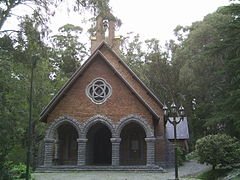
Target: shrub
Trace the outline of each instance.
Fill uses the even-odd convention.
[[[186,155],[186,160],[189,161],[194,160],[195,162],[198,158],[197,153],[196,155],[196,151],[193,151],[189,153]]]
[[[13,167],[13,165],[11,161],[0,161],[0,180],[12,180],[13,178],[10,172],[12,167]]]
[[[25,163],[26,157],[26,148],[25,148],[19,143],[15,143],[17,144],[14,144],[13,148],[9,151],[7,156],[8,160],[12,161],[14,165],[15,164]]]
[[[186,152],[182,147],[178,146],[177,145],[177,150],[178,160],[178,164],[179,166],[183,165],[183,164],[186,160]]]
[[[198,156],[198,161],[201,163],[206,163],[212,165],[212,166],[214,170],[216,166],[231,166],[240,161],[240,145],[238,141],[236,139],[229,136],[225,134],[218,134],[214,135],[209,135],[197,140],[195,147],[196,150],[195,150]]]
[[[210,170],[205,172],[198,176],[197,177],[198,179],[207,180],[219,180],[217,179],[222,178],[226,176],[231,170],[229,169],[216,169],[214,170]]]
[[[14,178],[14,179],[18,179],[25,178],[26,176],[26,165],[22,163],[21,163],[17,165],[14,165],[12,169],[11,168],[11,173]],[[31,170],[30,168],[30,172],[31,174]]]

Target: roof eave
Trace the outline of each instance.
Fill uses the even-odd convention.
[[[117,75],[125,84],[131,91],[132,92],[133,92],[138,99],[151,113],[157,120],[160,119],[159,115],[147,104],[144,100],[132,87],[120,74],[110,63],[106,60],[106,62],[114,71]],[[99,54],[105,59],[107,59],[103,54],[99,51]]]
[[[105,41],[102,41],[96,49],[83,65],[77,69],[77,70],[64,85],[56,94],[52,99],[50,102],[43,110],[40,114],[40,121],[45,122],[46,122],[47,115],[49,114],[49,113],[60,99],[69,88],[72,84],[81,74],[91,62],[97,55],[101,55],[110,66],[123,81],[131,90],[136,96],[145,106],[152,114],[156,119],[159,119],[159,117],[157,113],[146,103],[143,99],[131,86],[118,72],[107,60],[107,58],[98,50],[104,45],[111,50],[111,51],[120,61],[136,79],[159,104],[159,105],[163,106],[163,105],[159,100],[151,91],[137,76],[127,65],[108,45]]]
[[[56,94],[52,99],[50,102],[43,110],[40,114],[40,121],[45,122],[44,120],[46,119],[47,114],[51,111],[54,106],[59,100],[59,96],[62,97],[62,96],[68,89],[76,79],[80,76],[81,72],[83,72],[87,66],[91,61],[94,57],[98,55],[98,50],[96,50],[81,67],[79,67],[76,71],[70,78]]]
[[[119,62],[123,64],[128,70],[135,79],[140,83],[143,88],[144,86],[144,88],[153,99],[155,99],[158,104],[162,107],[163,107],[163,104],[154,94],[142,81],[129,67],[126,63],[126,62],[121,59],[121,57],[119,57],[119,55],[113,50],[111,48],[106,42],[102,42],[99,46],[98,48],[101,48],[101,46],[106,45],[106,46],[115,56],[116,57],[120,60]]]

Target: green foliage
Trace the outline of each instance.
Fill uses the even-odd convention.
[[[24,106],[24,101],[21,97],[22,93],[25,89],[19,81],[17,76],[14,73],[14,69],[18,69],[17,68],[14,63],[13,58],[13,54],[11,50],[12,48],[11,44],[6,36],[0,39],[1,43],[2,41],[2,46],[0,50],[0,128],[1,126],[0,133],[0,171],[1,169],[0,178],[2,174],[4,177],[8,174],[9,164],[7,160],[7,156],[9,152],[12,148],[17,139],[16,134],[22,135],[24,126],[19,126],[19,123],[24,121],[24,116],[21,116],[19,112],[23,110]]]
[[[11,169],[14,164],[20,164],[14,167],[14,172],[22,174],[26,166],[18,163],[24,163],[25,161],[27,138],[27,125],[29,105],[30,72],[32,65],[34,69],[33,86],[33,114],[31,130],[32,130],[32,148],[31,167],[35,167],[35,159],[38,148],[39,141],[44,137],[45,131],[45,126],[39,122],[39,115],[43,108],[50,100],[55,93],[66,81],[71,74],[77,69],[87,53],[85,46],[78,38],[82,31],[81,27],[75,26],[68,24],[59,29],[60,33],[54,37],[54,41],[53,46],[46,44],[48,32],[47,22],[50,18],[59,2],[63,0],[56,1],[34,0],[25,1],[23,0],[8,0],[4,1],[0,1],[0,30],[1,34],[0,39],[0,129],[0,180],[7,180],[13,178]],[[74,10],[78,11],[85,10],[93,10],[98,13],[109,15],[110,11],[108,0],[104,1],[99,1],[89,0],[83,1],[75,0],[76,5]],[[14,11],[15,7],[26,7],[32,9],[32,14],[24,15],[18,19],[19,23],[19,29],[1,31],[3,26],[10,16],[10,14]]]
[[[164,50],[157,39],[152,39],[142,42],[139,35],[130,35],[123,39],[122,46],[123,58],[142,80],[152,89],[162,102],[168,103],[173,100],[184,105],[189,118],[191,135],[193,142],[197,139],[210,133],[225,132],[239,138],[240,130],[240,70],[240,45],[240,4],[235,4],[217,9],[215,13],[206,16],[203,21],[196,22],[187,27],[178,26],[175,31],[178,41],[169,41]],[[20,29],[15,35],[1,35],[0,40],[0,156],[0,178],[9,179],[8,175],[12,165],[23,162],[23,154],[25,154],[26,138],[26,128],[28,116],[28,106],[30,67],[34,62],[34,96],[33,105],[34,109],[32,129],[34,134],[33,139],[34,144],[33,153],[36,153],[38,141],[43,137],[45,126],[39,123],[39,115],[42,109],[49,101],[54,94],[80,65],[87,54],[84,44],[80,41],[79,36],[82,31],[81,27],[68,24],[61,27],[58,34],[52,37],[53,41],[51,47],[44,42],[47,34],[46,21],[50,16],[42,16],[51,13],[49,8],[56,1],[27,1],[34,2],[34,14],[21,18]],[[115,18],[111,13],[108,0],[76,0],[74,10],[79,11],[86,9],[92,11],[95,16],[100,15],[109,19]],[[12,10],[24,1],[0,1],[0,11],[5,13],[0,14],[0,30]],[[228,151],[222,154],[226,156],[225,161],[215,158],[222,165],[233,161],[232,155],[236,152],[237,147],[232,154]],[[196,105],[192,104],[192,99],[196,99]],[[230,142],[229,147],[224,149],[233,149]],[[209,150],[208,154],[213,152]]]
[[[94,14],[99,15],[99,14],[104,17],[110,16],[110,10],[111,10],[109,6],[109,0],[100,0],[102,1],[96,0],[76,0],[76,3],[75,10],[79,10],[82,6],[83,7],[93,12]]]
[[[12,162],[10,161],[5,160],[3,161],[0,161],[0,180],[12,180],[13,178],[11,172],[10,174],[11,169],[13,166]],[[1,159],[2,160],[2,155],[1,156],[0,155]]]
[[[239,138],[240,126],[239,119],[240,115],[239,112],[240,106],[239,102],[240,96],[239,69],[240,63],[239,48],[240,18],[239,20],[240,4],[233,4],[228,6],[222,7],[215,12],[206,16],[202,21],[195,22],[190,26],[185,27],[179,26],[174,30],[178,40],[177,42],[170,41],[169,46],[172,53],[172,63],[178,73],[175,79],[178,83],[176,84],[177,90],[183,96],[184,105],[188,115],[190,131],[192,139],[192,145],[199,138],[200,138],[207,134],[223,132]],[[196,99],[194,107],[192,103],[193,99]]]
[[[211,164],[214,170],[216,166],[232,166],[236,163],[240,163],[240,143],[235,139],[225,134],[217,134],[215,135],[209,135],[197,140],[195,148],[196,148],[196,152],[198,156],[198,160],[200,163],[204,163]]]
[[[21,163],[17,165],[15,165],[13,166],[10,172],[12,175],[14,180],[15,179],[21,179],[27,177],[25,176],[26,174],[26,165]],[[30,168],[30,175],[32,171]]]
[[[31,9],[37,18],[39,22],[44,23],[47,21],[52,14],[53,12],[51,8],[51,7],[55,6],[57,1],[51,0],[40,0],[42,1],[36,0],[27,0],[29,1],[23,0],[6,0],[2,1],[2,0],[0,2],[0,31],[7,20],[12,15],[15,8],[21,6],[25,6],[23,7]]]
[[[191,161],[192,160],[197,161],[198,156],[197,155],[196,151],[193,151],[191,152],[186,155],[186,159],[187,161]]]
[[[71,24],[67,24],[59,28],[60,35],[54,35],[53,38],[53,44],[56,58],[53,59],[52,62],[55,68],[55,69],[60,68],[60,71],[63,72],[62,76],[69,77],[74,73],[84,59],[87,54],[87,51],[85,47],[85,44],[81,43],[79,39],[79,36],[82,32],[82,28],[78,26],[75,26]]]
[[[181,148],[183,147],[178,146],[177,149],[178,160],[178,164],[179,166],[183,165],[183,164],[186,160],[186,153],[185,149]]]
[[[225,178],[227,180],[239,180],[240,178],[240,169],[233,169],[233,170],[229,172]]]
[[[232,170],[228,169],[214,169],[216,170],[212,170],[205,172],[202,174],[196,177],[199,179],[206,180],[217,180],[221,177],[225,177],[228,173],[229,172]]]
[[[26,150],[21,143],[17,142],[15,142],[15,143],[9,152],[7,156],[7,159],[12,162],[14,163],[12,164],[17,164],[24,163],[26,160]]]
[[[49,57],[49,50],[41,39],[42,37],[38,29],[39,24],[35,21],[34,17],[26,17],[21,24],[21,32],[16,36],[12,37],[6,35],[0,38],[0,115],[0,170],[1,168],[0,178],[7,179],[6,175],[10,174],[10,166],[5,165],[10,160],[14,163],[25,162],[23,159],[26,153],[26,133],[28,116],[30,77],[30,68],[32,63],[34,63],[34,92],[33,107],[34,107],[32,124],[33,140],[33,146],[33,155],[36,153],[37,143],[43,136],[43,131],[44,127],[39,123],[39,117],[42,107],[47,104],[56,88],[54,83],[50,80],[50,75],[53,70],[50,64]],[[8,179],[12,177],[9,176]]]
[[[123,60],[127,63],[130,67],[144,82],[150,89],[152,89],[161,101],[168,103],[168,101],[173,99],[177,101],[177,100],[181,95],[177,86],[176,85],[176,81],[178,81],[178,71],[175,65],[171,64],[168,53],[161,48],[160,42],[156,39],[150,39],[143,42],[140,40],[140,36],[129,33],[129,36],[122,39],[122,43],[121,47]]]
[[[4,24],[8,19],[14,11],[15,8],[21,6],[27,8],[29,8],[35,16],[35,17],[44,27],[46,31],[47,26],[45,22],[48,22],[51,16],[55,14],[55,11],[57,7],[63,0],[29,0],[28,1],[24,0],[1,0],[0,3],[0,30],[1,30]],[[76,11],[80,13],[84,12],[86,10],[91,12],[96,16],[100,14],[101,16],[111,18],[115,18],[111,13],[111,9],[109,5],[109,0],[75,0],[74,3],[73,7],[67,7],[70,12],[70,9]],[[27,15],[28,14],[24,14],[23,16]]]

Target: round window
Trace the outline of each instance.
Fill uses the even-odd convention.
[[[105,102],[107,98],[111,96],[111,87],[104,79],[100,78],[96,79],[89,84],[86,89],[87,96],[95,103],[97,104],[101,104]]]

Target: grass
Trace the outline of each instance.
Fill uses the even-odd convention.
[[[201,174],[196,177],[195,178],[203,180],[217,180],[218,178],[229,177],[233,177],[228,180],[240,180],[240,172],[239,174],[235,172],[236,170],[235,168],[235,170],[224,168],[226,169],[222,168],[224,169],[217,169],[208,171]],[[235,173],[235,177],[234,175]]]
[[[240,180],[240,175],[238,175],[238,176],[232,179],[233,180]]]
[[[227,176],[227,174],[232,170],[230,169],[214,169],[216,170],[212,170],[205,172],[197,177],[198,178],[204,180],[217,180],[218,178]]]

